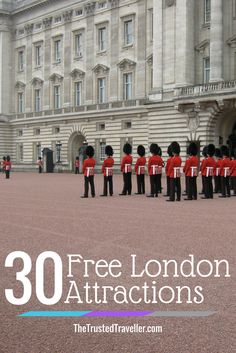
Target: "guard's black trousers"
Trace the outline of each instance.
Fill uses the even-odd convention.
[[[236,194],[236,176],[233,176],[232,178],[233,190],[235,196]]]
[[[162,174],[158,174],[157,176],[158,190],[159,193],[162,193],[162,185],[161,180]]]
[[[75,167],[75,174],[79,174],[79,167]]]
[[[141,175],[137,175],[137,192],[140,194],[145,194],[145,175],[143,174],[139,174]]]
[[[41,175],[42,171],[42,166],[39,166],[39,172]]]
[[[131,195],[132,189],[132,173],[130,172],[126,173],[123,173],[123,180],[124,184],[122,194],[125,194],[125,196],[128,192],[128,195]]]
[[[180,201],[181,197],[181,183],[180,178],[170,178],[170,199],[171,201],[175,201],[175,192],[177,196],[177,201]]]
[[[214,189],[215,193],[220,193],[221,191],[221,176],[215,176],[214,179],[215,188]]]
[[[222,196],[226,196],[226,193],[229,197],[230,195],[230,178],[229,176],[225,177],[221,176],[221,190]]]
[[[5,171],[6,179],[9,179],[10,177],[10,171],[8,170]]]
[[[153,195],[158,196],[159,184],[158,175],[150,175],[150,181],[151,193],[150,191],[151,195]]]
[[[91,190],[91,194],[94,198],[95,194],[94,177],[95,176],[88,176],[90,177],[85,176],[84,179],[84,196],[87,197],[88,197],[89,188],[89,184],[90,184]]]
[[[104,182],[103,195],[107,196],[108,192],[108,184],[109,186],[109,193],[111,197],[113,194],[113,176],[104,176]]]
[[[191,199],[197,200],[197,178],[196,176],[194,177],[187,176],[186,179],[186,185],[187,195],[188,199],[193,200]]]
[[[166,178],[167,190],[166,195],[169,196],[170,196],[170,178],[168,175]]]
[[[207,198],[211,198],[212,200],[213,196],[213,189],[212,176],[207,176],[209,177],[203,176],[203,182],[205,194],[206,199]]]

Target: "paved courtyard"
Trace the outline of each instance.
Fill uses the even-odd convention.
[[[102,191],[102,176],[95,176],[97,198],[81,199],[83,191],[83,180],[81,175],[65,174],[48,174],[14,173],[9,181],[0,176],[0,237],[1,241],[0,256],[0,269],[1,273],[0,288],[0,353],[148,353],[235,353],[236,341],[235,328],[236,324],[235,289],[236,264],[235,257],[236,250],[235,227],[236,196],[229,199],[200,200],[191,202],[168,203],[163,196],[152,199],[141,196],[118,197],[122,187],[122,179],[120,175],[114,176],[114,196],[105,198],[97,197]],[[66,254],[81,254],[88,259],[118,259],[123,263],[124,271],[121,282],[127,288],[138,283],[143,283],[144,279],[131,279],[128,273],[131,254],[136,254],[140,268],[149,259],[168,259],[185,260],[191,253],[199,260],[227,259],[229,261],[231,278],[183,279],[170,279],[157,278],[157,287],[168,285],[204,286],[204,304],[126,304],[122,306],[117,304],[103,305],[80,305],[73,303],[65,305],[62,301],[50,308],[40,304],[35,294],[35,260],[40,253],[48,250],[55,251],[61,256],[65,265]],[[190,318],[161,318],[149,317],[131,318],[21,318],[16,315],[29,310],[117,310],[184,311],[209,310],[217,312],[210,317]],[[5,257],[14,250],[26,251],[33,260],[33,269],[29,277],[33,285],[32,297],[28,304],[19,307],[11,305],[5,300],[4,289],[14,287],[18,296],[22,295],[21,285],[15,282],[13,269],[4,269]],[[135,323],[142,325],[163,325],[163,334],[98,334],[75,334],[73,323],[110,324],[131,325]],[[47,286],[45,290],[50,297],[53,286],[49,263],[45,275]],[[119,281],[114,279],[103,279],[101,285],[117,285]],[[23,266],[18,260],[13,268],[20,270]],[[133,176],[133,191],[136,191],[136,182]],[[96,277],[92,274],[90,280],[95,281]],[[147,192],[149,187],[147,178]]]

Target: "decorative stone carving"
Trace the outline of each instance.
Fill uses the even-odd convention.
[[[54,83],[59,83],[63,80],[63,76],[62,76],[59,74],[55,73],[50,76],[50,80]]]
[[[118,66],[121,70],[132,69],[136,66],[136,63],[134,61],[127,59],[123,59],[119,64],[118,62]]]
[[[195,49],[201,53],[202,54],[203,54],[206,48],[209,47],[210,43],[211,42],[207,39],[205,40],[204,40],[195,47]]]
[[[48,17],[44,19],[43,18],[43,23],[44,29],[49,29],[51,27],[52,21],[52,17]]]
[[[175,0],[165,0],[165,6],[168,7],[175,5]]]
[[[97,75],[101,74],[105,74],[109,71],[109,67],[106,66],[101,64],[97,64],[93,69],[94,73]]]
[[[24,89],[26,85],[26,84],[21,81],[17,81],[15,85],[16,89]]]
[[[110,3],[112,8],[120,6],[119,5],[119,0],[109,0]]]
[[[31,35],[33,32],[34,24],[27,24],[27,26],[26,24],[24,28],[27,35]]]
[[[146,58],[148,59],[146,59],[149,66],[153,66],[153,54],[150,55]]]
[[[77,78],[81,79],[84,78],[85,74],[85,72],[81,70],[77,69],[74,69],[70,74],[70,75],[73,79],[77,79]]]
[[[85,5],[84,8],[86,15],[91,15],[93,14],[95,10],[96,2],[94,1],[92,2],[91,2]]]
[[[236,48],[236,35],[233,35],[232,37],[228,39],[226,43],[231,47],[234,48]]]
[[[69,10],[71,11],[67,11],[63,13],[64,22],[70,22],[72,18],[73,12],[73,10]]]
[[[41,86],[42,85],[44,81],[40,78],[36,77],[35,77],[31,80],[31,84],[34,86]]]
[[[191,132],[195,132],[198,128],[200,124],[199,114],[198,111],[193,110],[193,111],[188,113],[187,121],[187,125],[189,129]]]

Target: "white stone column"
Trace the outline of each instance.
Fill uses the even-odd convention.
[[[211,0],[211,15],[210,38],[210,82],[223,81],[223,4],[222,0]]]
[[[163,87],[163,0],[155,0],[153,3],[153,94],[149,98],[154,100],[161,99],[162,94],[161,94]]]
[[[176,49],[175,72],[175,86],[183,86],[190,85],[194,84],[194,54],[195,56],[194,47],[194,31],[195,27],[194,18],[194,0],[177,0],[176,3],[176,39],[175,37],[176,45]]]

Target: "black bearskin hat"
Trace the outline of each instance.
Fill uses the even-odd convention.
[[[215,157],[220,158],[222,157],[221,152],[219,148],[216,148],[215,151]]]
[[[196,143],[193,142],[192,141],[188,147],[189,155],[194,156],[196,156],[198,152],[198,148]]]
[[[213,157],[215,153],[215,148],[214,144],[209,144],[207,147],[207,155],[211,157]]]
[[[221,155],[224,156],[229,157],[229,150],[227,146],[223,145],[222,147],[221,145],[220,152],[221,150]]]
[[[236,158],[236,147],[233,151],[233,154],[235,160]]]
[[[170,157],[174,156],[173,155],[171,145],[169,145],[167,149],[167,153],[169,156]]]
[[[132,146],[128,143],[126,143],[123,148],[123,152],[128,155],[132,153]]]
[[[150,145],[150,152],[155,155],[158,155],[159,151],[159,146],[157,144],[153,143]]]
[[[4,156],[3,155],[3,160],[6,161],[6,157]]]
[[[171,146],[172,152],[178,155],[180,154],[180,146],[178,142],[175,141],[171,143]]]
[[[93,157],[94,155],[94,149],[90,144],[88,147],[87,145],[86,151],[86,155],[89,157]]]
[[[79,160],[79,156],[78,157],[77,155],[76,160]]]
[[[10,161],[10,157],[9,154],[6,158],[7,161]]]
[[[105,147],[105,154],[108,156],[113,156],[113,150],[112,146],[108,145]]]
[[[203,150],[202,151],[202,155],[205,157],[207,157],[207,146],[204,146]]]
[[[158,155],[161,156],[162,156],[162,151],[161,147],[158,146]]]
[[[145,147],[143,145],[139,145],[137,148],[137,154],[141,157],[145,156]]]

